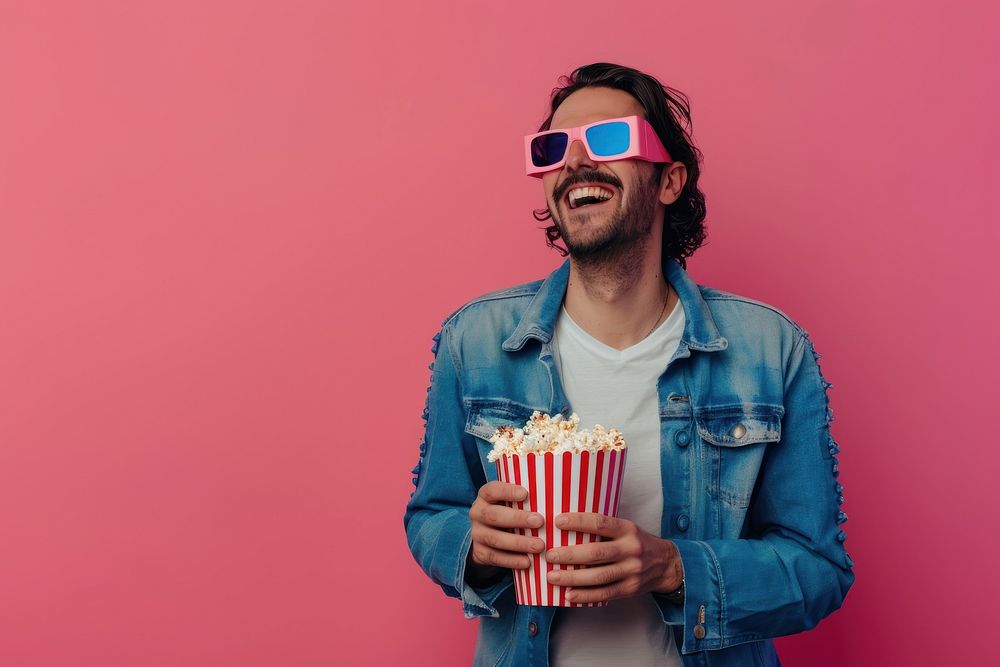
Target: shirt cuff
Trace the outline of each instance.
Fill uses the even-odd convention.
[[[663,621],[671,625],[683,625],[683,640],[679,649],[681,653],[686,654],[704,650],[721,648],[722,642],[721,624],[723,616],[722,602],[723,583],[719,564],[711,547],[705,542],[689,540],[674,540],[683,566],[685,585],[685,596],[682,604],[671,602],[664,594],[654,593],[653,597],[660,610]]]
[[[466,581],[465,574],[469,551],[471,547],[471,525],[463,540],[459,553],[460,554],[456,584],[455,588],[461,592],[464,617],[469,619],[487,615],[497,619],[500,615],[493,605],[497,598],[508,588],[513,585],[513,577],[509,572],[498,582],[483,588],[473,586]]]

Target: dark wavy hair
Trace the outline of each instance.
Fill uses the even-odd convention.
[[[688,98],[680,91],[663,85],[655,78],[632,68],[608,63],[594,63],[577,68],[568,76],[559,77],[561,87],[553,88],[550,113],[537,132],[549,130],[554,113],[567,97],[581,88],[595,86],[614,88],[625,91],[637,99],[644,109],[647,121],[651,124],[672,158],[686,164],[687,178],[678,199],[665,207],[662,249],[662,256],[674,258],[681,266],[686,268],[686,259],[705,243],[706,234],[703,223],[706,215],[705,196],[698,188],[702,154],[692,142],[689,132],[693,127]],[[566,248],[555,243],[562,237],[555,224],[545,228],[547,245],[554,248],[564,257],[569,254]],[[551,210],[544,208],[533,211],[534,218],[540,222],[551,218]],[[660,178],[667,163],[656,163],[656,179]]]

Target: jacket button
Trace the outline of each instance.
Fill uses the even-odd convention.
[[[689,526],[689,517],[685,514],[680,514],[676,520],[676,525],[679,530],[683,532],[687,530]]]
[[[535,622],[529,622],[528,627],[528,631],[529,635],[533,637],[537,635],[538,627]]]
[[[688,431],[683,430],[676,432],[675,438],[675,442],[677,446],[682,448],[686,447],[689,443],[690,437]]]
[[[693,628],[693,633],[696,639],[700,640],[705,637],[705,630],[702,625],[698,624]]]
[[[741,423],[739,423],[733,427],[732,432],[732,437],[735,439],[739,439],[743,437],[746,433],[746,427]]]

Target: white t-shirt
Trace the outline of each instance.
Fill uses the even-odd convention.
[[[557,320],[553,338],[555,358],[570,407],[580,418],[579,428],[592,428],[596,423],[620,429],[629,448],[620,498],[619,516],[631,520],[651,534],[659,537],[663,500],[660,461],[660,427],[657,382],[677,348],[684,329],[685,315],[679,300],[666,320],[646,338],[625,350],[617,350],[595,339],[574,322],[563,306]],[[634,666],[679,667],[680,661],[671,627],[664,623],[651,593],[612,600],[607,607],[558,608],[550,641],[551,664],[557,666],[587,667],[614,664]]]

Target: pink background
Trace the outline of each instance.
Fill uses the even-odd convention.
[[[0,6],[0,663],[12,665],[204,665],[469,664],[476,626],[420,572],[407,549],[401,519],[418,453],[432,336],[446,314],[481,292],[545,276],[560,262],[529,213],[543,204],[539,182],[522,176],[522,135],[537,129],[558,76],[592,61],[621,62],[654,74],[692,98],[695,140],[704,153],[710,242],[688,264],[696,281],[774,303],[810,331],[829,379],[846,494],[847,532],[858,579],[843,608],[813,631],[778,642],[785,665],[984,664],[1000,660],[996,637],[998,485],[998,164],[997,13],[992,2],[948,2],[512,3],[162,2],[6,0]]]

